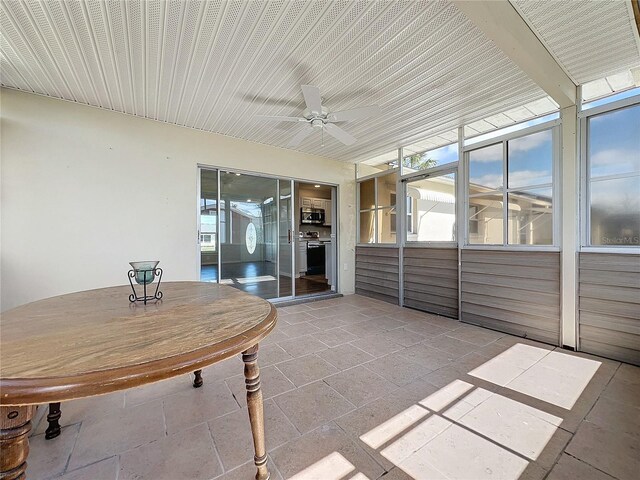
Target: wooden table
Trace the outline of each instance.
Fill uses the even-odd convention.
[[[163,300],[145,305],[130,303],[128,299],[131,290],[129,286],[114,287],[69,294],[38,301],[3,313],[0,322],[0,480],[25,478],[26,462],[29,450],[28,437],[36,405],[99,395],[155,382],[200,369],[242,352],[249,415],[255,449],[256,479],[264,480],[269,478],[266,461],[262,396],[257,362],[258,344],[275,326],[277,318],[276,309],[268,302],[228,286],[197,282],[169,282],[162,284]]]

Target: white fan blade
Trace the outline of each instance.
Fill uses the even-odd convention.
[[[292,138],[288,145],[290,147],[296,147],[307,137],[312,133],[313,133],[314,129],[310,124],[307,124]]]
[[[322,112],[321,97],[319,88],[314,86],[308,85],[303,85],[301,86],[303,93],[304,99],[309,110],[313,113],[317,114],[321,114]]]
[[[330,123],[326,123],[325,126],[327,133],[341,142],[346,145],[351,145],[356,142],[356,138],[351,135],[347,132],[341,128],[335,125]]]
[[[274,121],[289,122],[296,122],[305,121],[307,120],[303,117],[280,116],[259,115],[256,115],[255,118],[262,120]]]
[[[370,117],[376,116],[380,115],[381,111],[380,107],[377,105],[373,105],[369,106],[361,107],[353,109],[335,112],[329,114],[327,120],[333,122],[339,122],[351,120],[355,120]]]

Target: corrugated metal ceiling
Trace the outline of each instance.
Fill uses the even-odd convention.
[[[349,148],[325,136],[325,147],[314,134],[298,150],[347,161],[360,161],[456,127],[545,97],[544,93],[472,24],[456,7],[444,0],[385,0],[371,1],[329,0],[209,1],[149,0],[65,2],[67,1],[2,1],[0,47],[2,85],[162,121],[283,147],[301,126],[294,124],[273,124],[255,120],[254,115],[299,115],[304,107],[300,84],[320,86],[327,107],[334,111],[376,103],[384,110],[380,118],[343,124],[359,141]]]

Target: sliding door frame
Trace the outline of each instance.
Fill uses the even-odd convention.
[[[280,181],[291,181],[291,202],[292,208],[289,223],[292,232],[291,255],[292,295],[284,297],[277,297],[268,300],[291,300],[305,297],[296,295],[295,286],[295,276],[297,267],[296,254],[296,246],[293,236],[295,229],[295,211],[299,206],[295,196],[295,182],[310,183],[335,188],[335,201],[332,201],[332,208],[336,209],[332,213],[332,229],[335,233],[334,268],[335,291],[331,290],[330,293],[338,293],[340,288],[339,271],[340,259],[339,246],[340,234],[339,230],[340,220],[340,185],[328,182],[251,171],[249,170],[198,163],[196,166],[197,186],[196,198],[197,212],[196,224],[197,236],[196,248],[198,260],[198,280],[200,280],[202,264],[201,259],[201,245],[200,234],[201,230],[200,215],[201,181],[201,174],[202,170],[216,171],[217,183],[217,195],[216,244],[218,261],[217,276],[218,285],[221,279],[221,273],[220,222],[220,171],[229,171],[262,178],[273,179],[277,181],[277,200],[278,213],[277,232],[276,268],[278,296],[280,292],[280,277],[279,224]]]

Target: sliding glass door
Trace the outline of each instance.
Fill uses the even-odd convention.
[[[293,253],[293,238],[294,234],[293,221],[293,189],[291,180],[279,180],[279,231],[278,235],[279,239],[278,247],[279,251],[279,267],[278,271],[279,289],[279,297],[287,297],[293,295],[294,276]]]
[[[292,296],[293,263],[291,242],[292,234],[292,181],[282,180],[235,172],[201,169],[200,182],[200,234],[201,280],[226,284],[266,299]]]
[[[200,257],[201,263],[201,281],[217,282],[219,277],[219,251],[218,222],[218,172],[215,170],[206,170],[202,169],[200,177],[200,210],[199,219],[200,223],[199,234]]]

